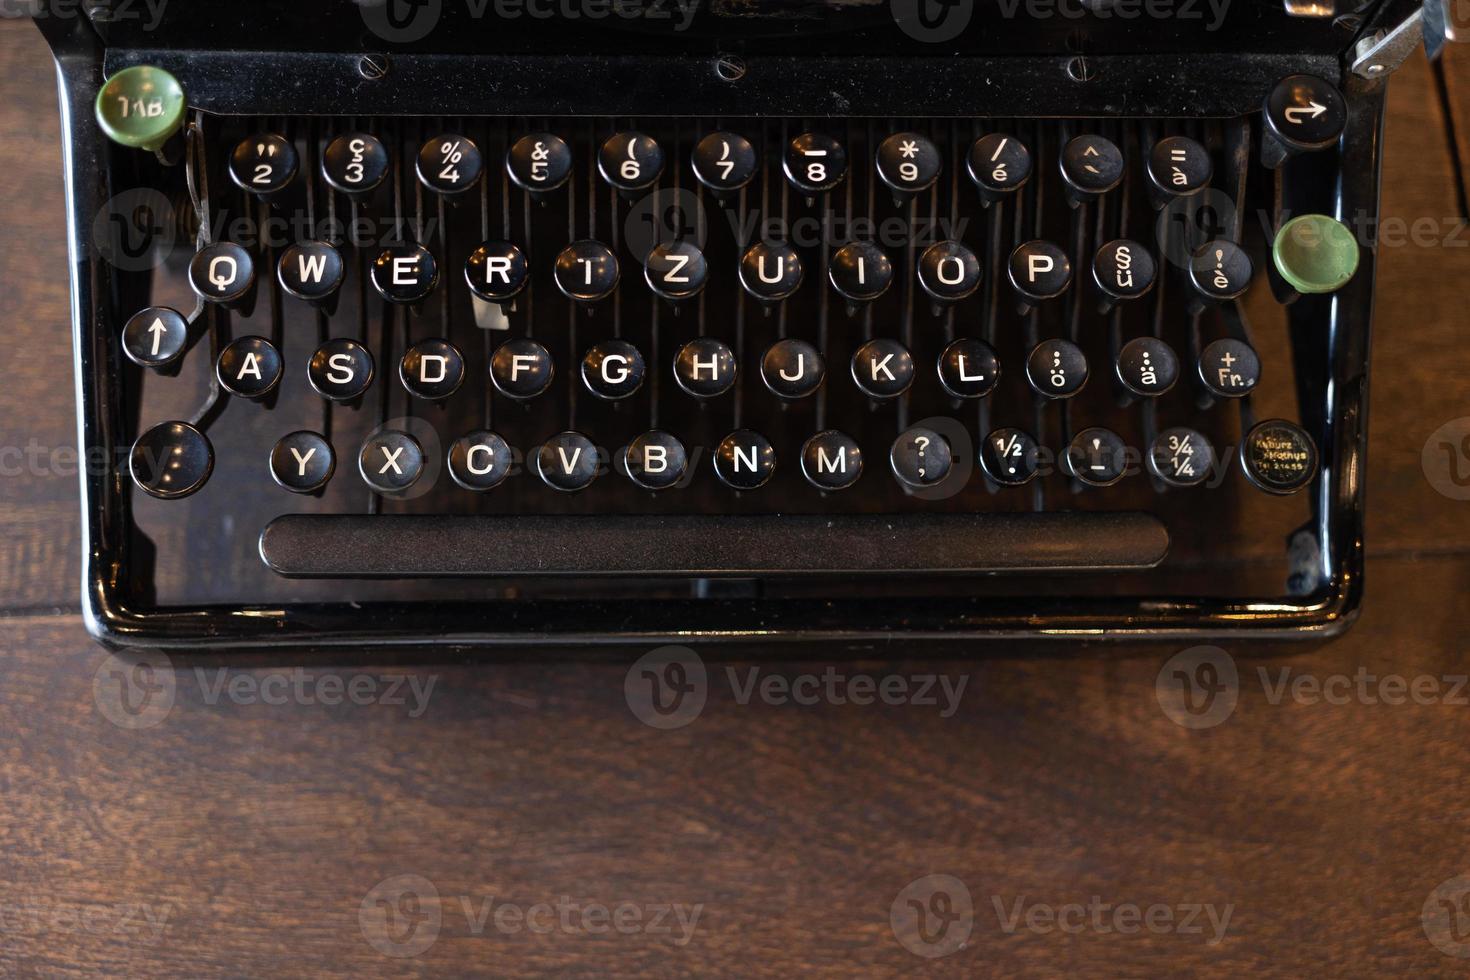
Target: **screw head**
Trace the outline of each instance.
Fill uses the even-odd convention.
[[[389,60],[386,54],[368,54],[361,57],[358,64],[358,72],[364,79],[377,80],[387,76],[389,69]]]
[[[725,55],[718,58],[715,66],[717,75],[722,79],[728,82],[738,81],[746,75],[748,68],[744,59],[736,55]]]

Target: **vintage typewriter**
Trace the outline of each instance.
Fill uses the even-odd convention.
[[[1364,460],[1382,108],[1388,75],[1422,39],[1432,53],[1456,30],[1442,4],[1376,0],[1341,8],[1329,0],[949,4],[737,1],[558,4],[387,0],[377,4],[84,6],[85,16],[37,15],[59,63],[70,208],[76,373],[84,447],[85,607],[90,629],[108,644],[174,647],[420,643],[465,645],[710,640],[1328,635],[1350,624],[1363,592]]]

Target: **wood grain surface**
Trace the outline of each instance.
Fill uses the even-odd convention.
[[[75,444],[59,153],[49,56],[29,23],[0,21],[0,323],[11,338],[0,396],[0,447],[39,447],[0,473],[0,974],[29,976],[828,975],[1464,975],[1470,950],[1470,863],[1463,754],[1469,739],[1470,505],[1436,493],[1420,462],[1430,432],[1470,413],[1470,335],[1465,330],[1470,241],[1387,246],[1380,254],[1371,460],[1368,603],[1356,629],[1333,645],[1243,647],[1209,655],[1237,684],[1181,715],[1175,670],[1209,681],[1173,647],[1025,648],[999,644],[941,661],[922,649],[875,647],[855,659],[815,649],[794,663],[699,650],[708,700],[686,726],[664,730],[640,720],[641,651],[570,664],[540,653],[492,665],[448,656],[402,661],[367,652],[304,668],[192,661],[122,663],[92,645],[74,613],[78,580],[75,479],[58,451]],[[1447,240],[1457,219],[1451,153],[1422,58],[1391,83],[1384,216],[1442,222]],[[831,684],[852,694],[888,679],[938,703],[796,703],[790,695]],[[1449,68],[1462,143],[1470,129],[1470,59],[1453,50]],[[910,898],[929,914],[919,935]]]

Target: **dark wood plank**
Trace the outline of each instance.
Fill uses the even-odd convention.
[[[891,657],[840,666],[841,674],[946,678],[965,687],[949,718],[941,706],[739,703],[751,662],[707,660],[709,701],[690,725],[663,732],[639,722],[624,699],[632,653],[611,662],[548,666],[540,655],[494,667],[464,662],[422,663],[407,671],[431,692],[419,717],[407,706],[237,703],[214,686],[238,684],[253,692],[281,670],[175,671],[172,709],[150,728],[120,728],[108,719],[118,689],[75,620],[25,619],[6,623],[0,693],[0,825],[8,905],[23,906],[25,927],[0,934],[0,969],[187,976],[496,974],[897,975],[927,966],[897,941],[888,921],[892,902],[913,879],[949,873],[967,885],[976,910],[968,947],[934,963],[934,972],[1019,975],[1446,974],[1456,966],[1427,940],[1419,915],[1433,888],[1467,869],[1461,762],[1470,716],[1465,704],[1271,703],[1279,671],[1320,680],[1337,676],[1464,677],[1464,612],[1451,598],[1470,588],[1470,558],[1373,562],[1374,589],[1358,629],[1334,646],[1232,649],[1241,680],[1238,707],[1217,727],[1189,731],[1168,719],[1155,695],[1160,667],[1178,648],[1037,652],[998,647],[978,661]],[[459,897],[527,908],[541,902],[701,906],[689,943],[672,934],[594,935],[558,926],[548,935],[471,929]],[[1199,934],[1007,932],[994,905],[1089,903],[1234,907],[1221,943]],[[384,957],[364,936],[358,909],[379,881],[411,873],[433,882],[441,924],[437,940],[414,959]],[[80,930],[66,917],[89,911],[101,923],[130,904],[169,916],[161,938]],[[311,680],[402,671],[363,657],[350,668],[311,667]],[[822,676],[826,659],[762,666],[760,677]]]

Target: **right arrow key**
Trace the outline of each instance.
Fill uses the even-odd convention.
[[[1264,105],[1264,112],[1268,133],[1263,145],[1262,163],[1271,170],[1280,165],[1287,157],[1298,153],[1322,150],[1336,144],[1345,126],[1347,115],[1346,103],[1336,87],[1324,79],[1312,75],[1299,74],[1285,77],[1273,88]]]

